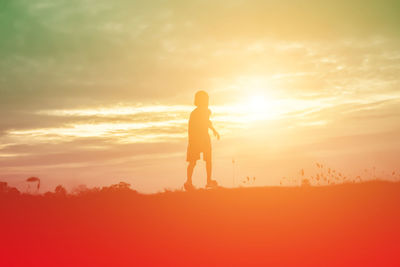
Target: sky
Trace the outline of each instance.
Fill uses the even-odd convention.
[[[222,186],[242,186],[247,176],[257,178],[251,185],[279,185],[283,178],[297,179],[302,168],[307,176],[315,174],[315,163],[320,162],[351,177],[362,174],[365,179],[371,178],[370,169],[380,178],[395,179],[392,171],[399,172],[400,137],[400,2],[387,0],[379,1],[213,1],[39,0],[0,0],[0,179],[24,190],[29,190],[25,179],[31,176],[41,177],[42,190],[53,190],[56,185],[61,184],[72,190],[80,185],[102,186],[125,181],[138,191],[149,193],[182,188],[186,175],[187,121],[193,105],[195,91],[204,90],[209,93],[213,124],[221,134],[221,140],[212,139],[215,177]],[[204,162],[199,162],[194,175],[194,185],[203,186],[205,182]]]

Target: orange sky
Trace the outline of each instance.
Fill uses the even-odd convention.
[[[213,139],[214,157],[214,177],[224,186],[233,186],[233,158],[235,162],[236,187],[247,176],[257,176],[256,185],[278,185],[282,177],[298,177],[298,171],[304,167],[309,175],[313,175],[315,162],[322,162],[351,176],[360,175],[369,178],[364,169],[376,167],[379,177],[389,177],[393,170],[399,171],[400,137],[400,54],[397,5],[394,1],[336,1],[322,5],[317,1],[291,1],[267,4],[263,1],[192,1],[183,5],[179,2],[138,3],[99,1],[56,2],[43,0],[34,2],[18,0],[5,4],[0,29],[8,36],[1,46],[0,107],[2,115],[0,123],[0,178],[22,188],[27,187],[23,180],[31,175],[40,177],[45,190],[62,183],[71,189],[80,184],[99,186],[124,181],[131,183],[134,188],[146,192],[181,188],[185,178],[186,129],[195,91],[202,89],[209,93],[214,124],[223,136],[219,142]],[[195,170],[194,184],[205,184],[203,165]]]

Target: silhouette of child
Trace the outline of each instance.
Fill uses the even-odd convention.
[[[187,170],[187,180],[184,185],[184,188],[188,191],[195,188],[192,184],[192,174],[197,161],[200,159],[200,153],[203,153],[203,159],[206,163],[207,179],[207,183],[206,187],[215,187],[218,185],[216,181],[211,179],[212,167],[211,143],[208,129],[211,129],[219,141],[220,135],[214,128],[210,120],[211,111],[208,109],[209,97],[205,91],[198,91],[195,95],[195,99],[194,104],[198,107],[191,111],[188,128],[188,139],[187,160],[189,163]]]

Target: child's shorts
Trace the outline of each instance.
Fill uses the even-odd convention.
[[[211,154],[212,156],[211,149],[211,145],[204,146],[200,147],[193,146],[189,144],[188,147],[187,152],[187,156],[186,161],[189,162],[195,162],[200,159],[200,153],[203,153],[203,160],[207,162],[211,162]]]

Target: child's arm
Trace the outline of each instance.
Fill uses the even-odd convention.
[[[219,134],[215,129],[213,126],[212,122],[209,120],[209,124],[208,127],[212,130],[214,135],[217,139],[218,140],[220,139],[220,135]]]

